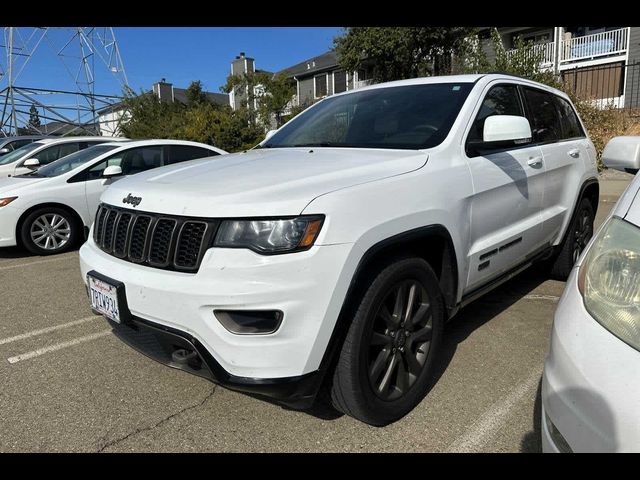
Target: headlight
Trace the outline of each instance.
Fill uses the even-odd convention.
[[[308,249],[312,246],[319,233],[323,220],[322,216],[302,216],[297,218],[283,219],[224,220],[221,224],[214,242],[214,246],[232,248],[248,248],[260,253],[267,254],[286,253]]]
[[[609,331],[634,348],[640,351],[640,228],[617,217],[612,217],[598,234],[581,265],[578,278],[578,287],[583,297],[585,307],[592,316]]]
[[[17,196],[15,197],[10,197],[0,198],[0,207],[6,206],[7,205],[13,201],[18,198]]]

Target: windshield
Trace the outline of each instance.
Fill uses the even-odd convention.
[[[331,97],[304,112],[282,128],[259,148],[306,147],[345,147],[368,148],[409,149],[431,148],[442,142],[447,135],[473,85],[469,83],[435,83],[381,88]]]
[[[4,165],[12,163],[19,160],[29,152],[43,145],[42,143],[34,142],[19,148],[10,153],[7,154],[0,157],[0,165]]]
[[[41,177],[55,177],[70,171],[105,153],[118,147],[119,146],[107,145],[97,145],[73,153],[40,168],[36,171],[32,172],[26,175]]]

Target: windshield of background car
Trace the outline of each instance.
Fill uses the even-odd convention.
[[[73,153],[51,163],[38,169],[38,170],[32,174],[39,177],[54,177],[70,171],[105,153],[118,147],[119,146],[107,145],[97,145]]]
[[[0,165],[6,165],[18,160],[26,154],[31,151],[43,145],[42,143],[35,142],[21,147],[7,154],[0,157]]]
[[[419,149],[435,147],[445,139],[472,87],[473,83],[433,83],[380,88],[331,97],[304,112],[284,126],[259,148],[316,147],[339,147],[405,149]]]

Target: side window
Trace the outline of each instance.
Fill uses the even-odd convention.
[[[524,94],[530,114],[530,120],[533,138],[533,141],[537,143],[544,143],[558,141],[562,136],[562,130],[559,116],[554,104],[553,95],[543,91],[529,88],[524,88]]]
[[[168,145],[169,152],[168,159],[165,163],[166,165],[173,164],[189,160],[194,159],[218,155],[216,152],[199,147],[184,145]]]
[[[60,146],[57,158],[61,158],[65,156],[78,151],[79,149],[79,144],[77,143],[67,143],[60,145]]]
[[[162,166],[162,146],[150,146],[148,147],[140,147],[128,150],[117,153],[89,169],[87,180],[92,180],[100,178],[104,170],[109,166],[120,166],[124,175],[131,175]]]
[[[585,135],[579,120],[575,111],[568,101],[563,98],[555,96],[553,98],[562,119],[562,139],[583,138]]]
[[[33,142],[33,140],[29,139],[25,140],[16,140],[4,146],[8,148],[9,148],[10,152],[25,145],[29,144]]]
[[[516,85],[499,85],[492,88],[486,95],[475,119],[468,137],[467,141],[482,141],[485,120],[490,116],[495,115],[507,115],[524,116]]]
[[[37,158],[41,165],[45,165],[59,158],[59,154],[60,146],[56,145],[44,149],[36,153],[28,158]]]

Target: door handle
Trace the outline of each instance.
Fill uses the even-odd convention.
[[[527,164],[532,167],[537,167],[542,165],[542,157],[538,156],[539,157],[533,157],[528,160]]]
[[[572,158],[577,158],[580,156],[580,152],[579,149],[572,149],[567,152],[569,156],[574,157]]]

